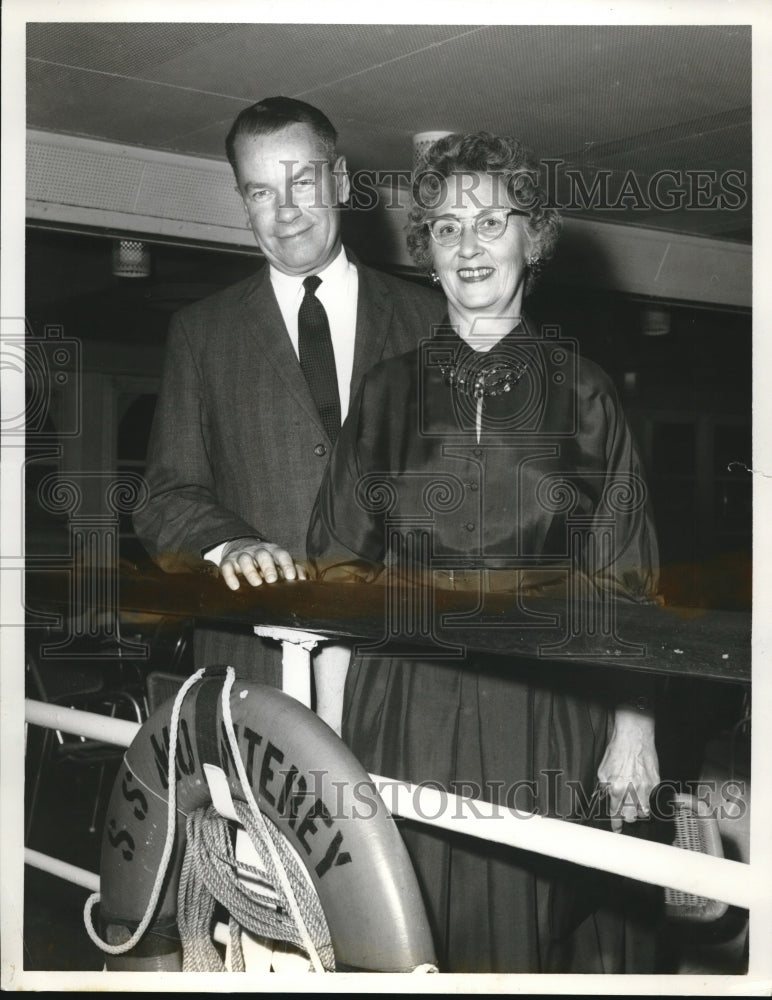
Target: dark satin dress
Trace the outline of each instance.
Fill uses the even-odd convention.
[[[309,533],[308,551],[322,579],[363,583],[429,565],[440,586],[510,589],[561,589],[570,574],[614,589],[617,597],[647,603],[656,589],[657,549],[636,452],[611,381],[594,363],[579,360],[567,341],[533,336],[523,324],[486,354],[472,351],[448,328],[416,351],[382,363],[368,375],[344,425],[318,498]],[[445,789],[570,819],[569,781],[579,781],[589,797],[605,746],[613,691],[585,690],[581,672],[547,668],[544,662],[469,652],[462,659],[422,658],[418,649],[414,656],[355,656],[346,678],[343,737],[370,772],[409,781],[440,783]],[[600,884],[596,873],[529,853],[401,820],[400,825],[423,889],[443,972],[621,972],[622,926],[594,908],[592,887]],[[453,363],[468,379],[493,362],[509,364],[512,374],[489,377],[500,389],[509,378],[510,389],[479,401],[448,385],[443,370]],[[614,521],[613,552],[598,542],[610,517]],[[585,552],[575,539],[592,539]]]

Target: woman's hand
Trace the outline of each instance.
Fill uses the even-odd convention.
[[[631,705],[623,703],[616,707],[613,732],[598,770],[598,779],[608,792],[612,831],[620,832],[624,823],[631,823],[640,818],[648,818],[650,813],[649,800],[652,790],[660,782],[658,760],[654,738],[655,725],[653,715],[647,711],[642,711]]]

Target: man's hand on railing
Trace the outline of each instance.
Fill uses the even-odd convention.
[[[653,714],[622,702],[616,707],[613,732],[598,770],[598,779],[608,792],[612,831],[621,832],[624,823],[632,823],[639,819],[648,819],[650,814],[649,802],[651,793],[660,780],[658,761],[654,738],[655,724]]]
[[[307,580],[307,573],[303,565],[295,561],[288,551],[276,544],[254,538],[244,537],[227,542],[223,550],[219,565],[220,571],[227,586],[232,590],[240,589],[239,576],[243,577],[251,586],[256,587],[266,583],[273,583],[280,579],[291,580]]]

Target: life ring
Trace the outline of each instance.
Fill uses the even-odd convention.
[[[434,946],[416,876],[398,830],[365,769],[342,741],[309,709],[277,689],[237,680],[230,693],[232,725],[252,792],[264,816],[273,821],[303,861],[314,884],[328,924],[338,971],[406,972],[435,963]],[[173,698],[146,720],[125,754],[108,803],[101,852],[99,913],[102,935],[108,943],[126,940],[142,922],[161,859],[167,830],[169,748]],[[224,681],[209,670],[182,701],[178,725],[176,803],[178,813],[186,814],[213,801],[203,767],[211,763],[224,771],[233,800],[245,799],[226,738],[221,701]],[[107,971],[180,971],[181,949],[176,923],[177,891],[184,847],[185,823],[178,820],[168,873],[150,926],[137,945],[125,954],[106,956]]]

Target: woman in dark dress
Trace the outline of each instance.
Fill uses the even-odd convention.
[[[657,548],[635,448],[611,381],[595,364],[577,357],[566,338],[536,329],[521,308],[536,269],[551,255],[560,229],[556,211],[544,207],[535,163],[517,140],[479,133],[445,137],[431,148],[423,177],[416,178],[408,244],[418,265],[430,264],[448,299],[448,320],[418,350],[382,363],[368,375],[343,427],[312,518],[307,548],[319,579],[360,583],[404,578],[412,586],[512,594],[512,607],[527,607],[528,596],[566,596],[566,621],[556,630],[556,663],[571,631],[583,626],[570,610],[607,599],[648,603],[656,599]],[[577,818],[569,782],[579,782],[587,801],[599,780],[608,783],[613,828],[647,814],[650,789],[659,781],[652,712],[639,691],[619,693],[609,680],[590,689],[580,667],[547,665],[543,659],[468,652],[461,658],[418,647],[408,656],[362,655],[317,675],[318,713],[339,731],[369,771],[414,783],[431,782],[457,792],[566,819]],[[442,972],[622,972],[623,925],[594,907],[575,866],[405,821],[400,824],[425,895]],[[601,636],[606,645],[617,641],[612,629]]]

